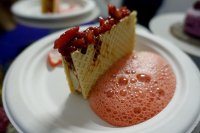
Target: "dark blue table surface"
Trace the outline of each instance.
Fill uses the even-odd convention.
[[[6,32],[4,32],[0,34],[0,64],[4,64],[8,62],[9,61],[13,60],[22,50],[35,41],[49,34],[49,30],[45,29],[40,29],[28,27],[20,25],[17,25],[13,30]]]

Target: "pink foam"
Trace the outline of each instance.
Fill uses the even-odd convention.
[[[89,99],[90,105],[94,112],[101,118],[107,122],[115,126],[128,126],[140,123],[145,121],[151,118],[163,110],[167,105],[170,101],[173,96],[175,89],[176,85],[176,81],[175,76],[171,68],[168,63],[159,56],[153,53],[147,52],[141,52],[134,55],[135,54],[130,54],[126,56],[115,64],[98,80],[96,84],[91,91]]]

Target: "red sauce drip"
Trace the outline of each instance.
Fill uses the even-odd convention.
[[[121,19],[130,14],[130,12],[126,7],[122,7],[118,9],[114,6],[110,4],[108,6],[108,10],[109,16],[106,18],[105,19],[101,17],[99,19],[99,26],[97,27],[90,27],[83,31],[79,31],[79,27],[75,27],[69,30],[62,34],[59,38],[55,40],[54,47],[56,49],[64,56],[67,62],[72,62],[70,54],[75,51],[78,50],[80,50],[84,55],[86,52],[88,44],[93,44],[96,51],[95,55],[94,56],[94,60],[97,58],[100,53],[101,42],[99,38],[99,35],[108,31],[112,28],[112,26],[118,23]]]

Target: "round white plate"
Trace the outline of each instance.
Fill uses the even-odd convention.
[[[13,5],[11,8],[11,10],[16,16],[21,17],[28,19],[40,20],[44,20],[49,21],[47,20],[63,19],[79,16],[87,13],[92,11],[95,7],[95,2],[92,0],[60,0],[60,10],[62,10],[61,12],[57,13],[51,13],[43,14],[41,11],[41,0],[22,0],[13,4]],[[70,11],[67,9],[71,6],[75,7],[74,8],[74,9]]]
[[[64,19],[54,20],[46,21],[45,19],[44,21],[40,20],[28,19],[22,17],[16,16],[15,17],[16,21],[24,25],[30,26],[33,27],[41,28],[56,29],[64,28],[72,26],[74,26],[82,24],[93,21],[94,20],[98,17],[100,13],[100,9],[97,7],[90,12],[85,14],[78,17],[73,17]]]
[[[173,42],[173,43],[184,51],[190,54],[195,56],[200,57],[200,44],[199,46],[190,44],[186,42],[180,40],[173,36],[170,32],[170,27],[174,24],[178,22],[184,22],[184,20],[185,14],[181,13],[168,13],[170,14],[159,15],[153,18],[150,22],[149,26],[152,32],[157,35]]]
[[[50,69],[47,64],[47,52],[52,49],[54,40],[60,36],[64,31],[58,32],[48,36],[34,43],[18,56],[9,69],[6,75],[3,86],[3,104],[6,112],[10,120],[19,132],[30,133],[69,133],[73,132],[80,133],[98,133],[102,132],[107,133],[145,133],[153,133],[157,132],[164,133],[190,133],[198,123],[199,119],[200,105],[200,75],[198,70],[189,57],[172,44],[149,33],[138,30],[137,33],[137,41],[136,50],[141,51],[145,50],[154,52],[160,55],[170,63],[176,76],[177,82],[175,94],[171,101],[165,109],[157,115],[149,120],[137,125],[123,128],[117,128],[110,125],[103,121],[93,113],[88,104],[87,100],[84,100],[81,96],[70,94],[68,85],[65,79],[64,71],[62,67],[58,67],[54,69]],[[82,27],[84,30],[86,27]]]

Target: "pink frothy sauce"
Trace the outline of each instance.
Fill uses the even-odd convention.
[[[112,125],[121,127],[133,125],[143,122],[155,116],[165,108],[172,98],[174,94],[176,86],[176,79],[174,74],[169,64],[162,58],[156,54],[149,52],[141,52],[134,54],[129,54],[124,57],[117,62],[103,75],[102,75],[93,88],[90,93],[89,102],[92,109],[99,117]]]

